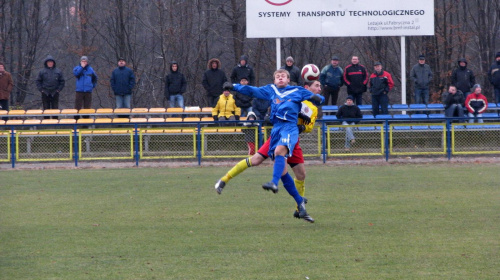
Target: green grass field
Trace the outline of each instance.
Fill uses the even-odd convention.
[[[278,194],[263,191],[260,185],[270,179],[270,167],[253,167],[230,182],[220,197],[213,189],[214,182],[226,171],[226,167],[168,168],[6,171],[0,172],[0,279],[500,279],[500,205],[499,166],[495,164],[467,165],[433,164],[426,165],[345,166],[339,167],[309,166],[306,195],[309,199],[308,212],[317,220],[313,225],[293,218],[294,202],[282,187]]]

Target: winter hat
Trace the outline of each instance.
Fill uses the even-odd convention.
[[[119,56],[118,61],[126,61],[125,58],[121,57],[120,58]]]
[[[354,101],[354,99],[352,95],[348,95],[346,99],[346,101],[350,99],[350,100]]]
[[[339,57],[335,55],[333,56],[332,56],[331,60],[337,60],[338,62],[339,58]]]
[[[425,60],[425,56],[422,54],[420,55],[419,56],[419,60]]]
[[[287,63],[289,61],[291,61],[293,64],[294,60],[292,56],[290,56],[286,58]]]
[[[481,85],[479,84],[475,84],[472,88],[472,92],[475,92],[476,88],[481,88]]]
[[[251,120],[250,119],[252,116],[253,120],[257,120],[257,117],[255,113],[251,111],[249,113],[248,111],[247,120]]]
[[[80,60],[81,61],[85,61],[89,62],[89,61],[87,56],[82,56]]]
[[[378,61],[377,60],[374,64],[374,66],[381,65],[382,65],[382,63]]]
[[[497,51],[495,58],[496,58],[500,57],[500,50],[498,53]]]
[[[248,63],[248,57],[246,55],[242,55],[240,58],[240,62],[243,60]]]

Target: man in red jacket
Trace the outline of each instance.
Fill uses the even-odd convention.
[[[355,104],[359,106],[362,104],[362,95],[366,90],[369,76],[366,67],[360,64],[359,63],[359,59],[357,56],[353,56],[351,60],[351,64],[346,67],[343,76],[344,83],[347,85],[347,94],[353,96],[355,100]]]
[[[383,71],[381,62],[375,62],[374,67],[375,72],[370,76],[369,81],[369,90],[372,95],[372,105],[373,115],[375,116],[379,114],[379,108],[380,106],[383,114],[388,114],[388,107],[389,101],[388,92],[394,87],[394,83],[391,75],[387,71]]]
[[[465,106],[468,111],[468,116],[472,119],[469,119],[469,123],[474,123],[474,118],[477,117],[481,118],[483,112],[487,109],[488,105],[487,99],[481,92],[481,87],[479,84],[475,84],[472,89],[472,93],[468,95],[465,102]],[[481,119],[480,119],[479,118],[478,123],[482,123],[485,122]]]

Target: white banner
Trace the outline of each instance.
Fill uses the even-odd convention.
[[[278,38],[301,37],[341,37],[364,36],[411,36],[434,35],[434,0],[246,0],[247,38]]]

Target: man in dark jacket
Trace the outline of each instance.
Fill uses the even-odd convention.
[[[9,100],[12,89],[14,84],[13,83],[12,77],[10,73],[5,70],[5,66],[2,61],[1,63],[0,61],[0,110],[3,110],[8,111],[9,109]],[[5,117],[4,116],[3,120],[7,120],[9,118]]]
[[[465,98],[463,92],[457,89],[457,87],[453,85],[450,85],[447,92],[443,93],[443,104],[445,108],[445,117],[464,117],[464,108]]]
[[[497,52],[496,55],[495,59],[495,63],[491,66],[488,72],[488,78],[491,84],[493,85],[494,89],[495,101],[496,103],[500,103],[500,52]]]
[[[258,119],[260,120],[264,120],[269,119],[268,112],[269,114],[269,110],[271,103],[269,100],[254,98],[252,102],[252,111],[256,114]]]
[[[374,62],[374,73],[370,75],[369,86],[369,90],[372,95],[372,107],[373,115],[375,116],[379,114],[379,107],[381,108],[382,114],[388,114],[388,109],[389,99],[388,94],[390,90],[394,87],[394,83],[391,74],[386,71],[383,71],[381,62]]]
[[[98,78],[94,70],[90,65],[89,60],[87,56],[82,56],[80,59],[80,64],[73,68],[73,73],[76,79],[76,90],[75,105],[75,109],[79,110],[83,108],[86,109],[90,109],[92,104],[92,91],[97,85]]]
[[[167,75],[165,79],[165,96],[166,100],[169,100],[169,104],[170,108],[177,107],[184,108],[184,99],[182,94],[186,92],[187,83],[184,75],[179,71],[179,67],[177,61],[172,61],[170,64],[170,74]]]
[[[124,58],[118,58],[118,66],[112,73],[110,81],[112,89],[115,95],[116,101],[116,108],[131,108],[131,100],[132,90],[136,83],[135,78],[133,71],[129,68],[125,66],[126,62]]]
[[[227,80],[225,73],[220,69],[221,65],[220,61],[215,58],[211,58],[208,62],[207,66],[208,70],[204,72],[202,83],[203,86],[206,91],[208,98],[208,106],[213,107],[217,104],[217,101],[221,93],[221,88],[222,90],[223,85]]]
[[[232,72],[230,77],[233,84],[238,83],[242,78],[246,78],[251,86],[254,86],[255,79],[255,75],[253,69],[249,64],[248,66],[248,58],[246,55],[242,55],[240,58],[239,64],[233,68]]]
[[[232,93],[235,100],[236,106],[240,108],[241,110],[241,116],[243,117],[247,116],[248,113],[252,111],[252,97],[247,96],[235,91]],[[242,78],[239,83],[242,85],[248,85],[249,83],[247,79],[246,78]]]
[[[338,119],[343,120],[342,125],[347,125],[346,130],[345,145],[345,149],[348,150],[350,149],[351,145],[355,143],[355,138],[353,132],[353,128],[349,127],[357,123],[356,119],[362,119],[362,114],[358,106],[354,104],[354,98],[349,95],[346,99],[346,103],[339,108],[336,115]]]
[[[418,63],[413,66],[410,73],[410,78],[414,81],[415,99],[415,104],[428,104],[429,96],[430,85],[433,75],[433,74],[429,65],[425,63],[425,56],[420,54]]]
[[[292,56],[288,56],[290,57],[287,57],[285,63],[287,65],[282,66],[281,69],[283,69],[287,70],[290,74],[290,84],[293,85],[297,85],[302,86],[303,84],[301,80],[301,73],[300,69],[296,66],[294,64],[294,60]]]
[[[338,56],[332,56],[330,64],[326,66],[321,70],[320,79],[321,84],[323,87],[322,95],[325,97],[325,105],[336,105],[337,103],[338,95],[340,88],[343,84],[343,75],[344,71],[339,65],[339,60]],[[331,96],[331,103],[328,102]]]
[[[471,87],[475,84],[475,77],[473,71],[467,68],[467,61],[464,57],[458,60],[458,66],[452,73],[451,80],[451,84],[456,86],[456,89],[462,92],[465,98],[470,92]]]
[[[359,63],[359,59],[357,56],[353,56],[351,60],[351,64],[346,67],[344,73],[343,78],[344,82],[347,86],[347,93],[355,98],[355,105],[362,105],[362,95],[366,90],[369,76],[366,67],[360,64]]]
[[[59,94],[65,86],[65,81],[62,72],[56,66],[56,62],[53,57],[49,55],[44,61],[44,68],[40,71],[36,80],[36,85],[39,92],[41,92],[43,109],[58,109]]]

